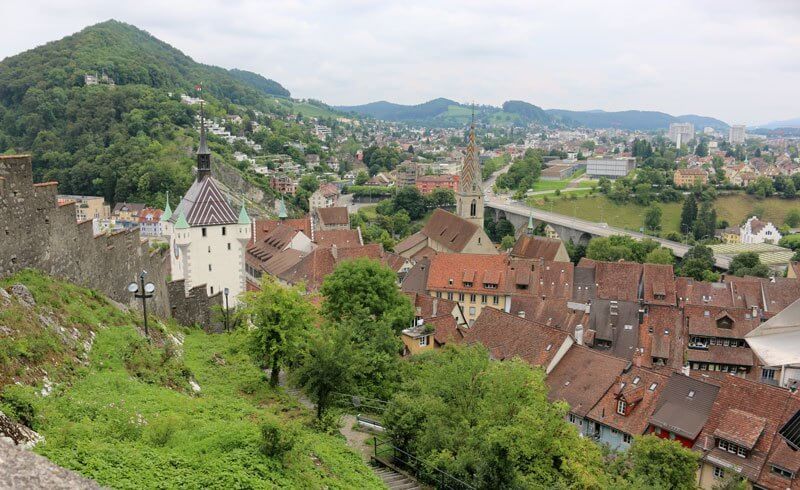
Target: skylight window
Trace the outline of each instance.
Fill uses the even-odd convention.
[[[633,384],[636,385],[639,383],[640,379],[639,375],[638,377],[637,375],[633,380]]]
[[[657,387],[657,383],[652,383],[649,388],[650,391],[655,391],[655,390]]]
[[[688,398],[694,398],[695,394],[695,392],[694,390],[690,390],[688,394]]]

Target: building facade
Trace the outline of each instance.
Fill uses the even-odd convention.
[[[746,137],[746,127],[743,125],[732,125],[729,130],[729,137],[728,139],[730,144],[744,144]]]
[[[746,221],[744,225],[740,227],[740,243],[747,243],[751,244],[760,243],[768,243],[777,244],[783,236],[771,222],[760,221],[755,215]]]
[[[586,174],[590,177],[606,177],[612,179],[627,176],[636,166],[636,162],[635,158],[593,158],[587,160],[587,167]]]

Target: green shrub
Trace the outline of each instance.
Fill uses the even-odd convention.
[[[340,435],[339,431],[341,419],[341,411],[331,408],[324,412],[321,418],[314,418],[311,423],[311,426],[315,431],[330,435]]]
[[[30,388],[16,385],[7,385],[0,395],[0,408],[9,418],[30,428],[36,430],[38,426],[38,413],[35,395]]]
[[[180,427],[180,420],[178,417],[167,415],[168,416],[154,418],[148,425],[145,431],[145,439],[152,445],[160,447],[166,446]]]
[[[269,418],[261,424],[261,443],[259,447],[261,453],[271,458],[280,458],[293,449],[294,446],[297,441],[297,431],[290,425],[279,423],[276,418]]]
[[[193,373],[186,367],[181,358],[176,355],[175,347],[169,342],[161,349],[153,346],[144,339],[138,338],[132,340],[124,350],[123,358],[126,368],[131,375],[146,383],[162,386],[187,392],[191,392],[189,383]]]

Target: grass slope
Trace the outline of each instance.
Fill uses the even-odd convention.
[[[632,203],[622,204],[615,204],[603,196],[597,194],[575,200],[568,199],[563,194],[561,199],[552,199],[549,203],[537,198],[529,201],[537,207],[570,216],[574,213],[579,218],[597,222],[604,221],[610,225],[634,230],[638,230],[642,225],[646,208]],[[756,214],[761,218],[779,225],[783,223],[786,215],[792,208],[800,211],[800,200],[787,200],[776,198],[759,199],[745,194],[720,196],[714,203],[719,220],[727,220],[732,226],[740,224],[749,217]],[[682,203],[656,203],[662,210],[662,231],[679,231],[680,216]]]
[[[346,447],[342,439],[310,430],[311,414],[278,391],[270,390],[263,376],[246,352],[246,332],[210,336],[199,330],[172,331],[177,338],[185,337],[183,344],[170,349],[147,345],[133,326],[133,319],[126,313],[109,311],[114,307],[101,297],[95,303],[91,292],[51,280],[35,273],[24,273],[3,283],[26,283],[39,303],[63,288],[67,292],[54,299],[54,308],[70,305],[83,311],[81,321],[99,321],[107,326],[99,329],[87,366],[80,368],[74,376],[63,376],[50,397],[34,396],[34,387],[26,387],[26,398],[35,406],[36,429],[46,437],[46,443],[37,446],[36,451],[63,466],[115,488],[382,488],[380,482],[358,456]],[[297,434],[294,448],[282,458],[270,458],[259,452],[261,422],[269,420]],[[196,394],[188,386],[187,379],[196,380],[202,391]]]

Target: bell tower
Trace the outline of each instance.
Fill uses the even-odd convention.
[[[463,160],[456,198],[458,216],[483,228],[484,216],[484,195],[482,187],[482,174],[475,139],[475,128],[474,107],[473,105],[472,120],[470,127],[469,140],[466,154]]]

